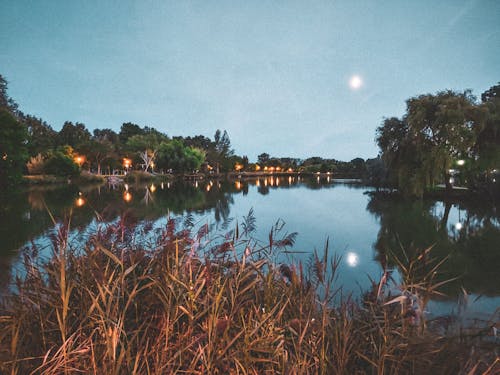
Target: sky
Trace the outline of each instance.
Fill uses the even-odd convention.
[[[22,111],[42,118],[58,131],[65,121],[82,122],[90,129],[109,128],[118,131],[124,121],[154,127],[170,136],[204,134],[212,139],[216,129],[226,129],[237,155],[247,155],[252,162],[264,151],[272,156],[304,158],[314,156],[343,160],[374,157],[379,153],[374,139],[376,129],[386,117],[403,115],[407,98],[446,89],[460,90],[471,89],[477,96],[500,81],[500,1],[493,0],[301,1],[117,1],[49,1],[0,0],[0,73],[9,83],[9,95],[17,101]]]

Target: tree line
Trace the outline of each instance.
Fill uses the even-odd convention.
[[[235,155],[227,132],[219,130],[215,132],[213,139],[200,135],[192,137],[170,137],[154,128],[128,122],[122,124],[119,132],[109,129],[96,129],[91,133],[83,123],[66,121],[60,131],[56,131],[42,119],[22,112],[14,100],[7,94],[7,81],[0,74],[0,187],[12,186],[19,182],[23,174],[51,174],[65,176],[77,175],[83,168],[97,174],[112,173],[117,170],[128,170],[141,169],[148,172],[164,172],[180,173],[197,171],[203,166],[219,173],[231,170],[233,166],[244,159]]]
[[[412,97],[406,101],[406,112],[401,118],[395,117],[385,118],[376,131],[376,141],[380,149],[379,157],[367,160],[356,158],[348,162],[318,157],[303,159],[272,156],[266,152],[259,154],[256,163],[251,163],[247,156],[236,155],[226,131],[217,130],[212,139],[203,135],[170,137],[154,128],[127,122],[122,124],[118,133],[111,129],[96,129],[91,133],[83,123],[66,121],[58,132],[40,118],[24,114],[7,92],[7,82],[0,74],[0,187],[7,187],[19,182],[23,174],[50,174],[66,176],[77,175],[83,169],[99,174],[111,174],[117,171],[141,170],[154,173],[189,173],[200,171],[217,174],[232,171],[296,171],[314,173],[332,173],[344,177],[365,178],[377,187],[397,188],[403,195],[419,197],[440,185],[451,191],[454,183],[478,190],[497,191],[500,166],[500,83],[484,92],[479,101],[469,90],[458,92],[449,90]]]
[[[236,155],[227,132],[217,129],[212,139],[203,135],[170,137],[154,128],[129,122],[123,123],[118,133],[111,129],[96,129],[91,133],[84,123],[66,121],[60,131],[56,131],[42,119],[22,112],[16,103],[7,93],[7,81],[0,74],[0,127],[1,179],[0,186],[7,187],[19,182],[23,174],[47,174],[63,176],[76,176],[82,169],[97,174],[111,174],[117,171],[129,171],[137,169],[154,173],[190,173],[200,170],[204,172],[217,174],[232,171],[256,171],[268,169],[274,171],[334,172],[360,174],[365,170],[364,159],[357,158],[349,162],[313,157],[304,160],[287,157],[272,157],[267,153],[260,154],[256,163],[250,163],[248,157]]]

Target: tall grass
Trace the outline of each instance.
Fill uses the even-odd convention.
[[[313,254],[309,267],[277,263],[274,253],[293,244],[295,234],[282,235],[281,224],[271,228],[269,243],[261,244],[251,239],[256,220],[251,215],[225,235],[215,235],[206,224],[195,230],[189,221],[183,226],[171,218],[159,231],[147,224],[138,225],[126,215],[114,224],[102,226],[80,247],[72,249],[68,242],[69,222],[58,225],[52,237],[52,255],[42,262],[36,246],[24,255],[25,276],[16,278],[14,287],[2,300],[0,315],[0,372],[7,374],[171,374],[411,374],[492,374],[500,372],[500,363],[494,344],[480,336],[444,336],[428,328],[415,305],[422,309],[429,294],[435,292],[432,276],[437,270],[428,256],[421,256],[401,264],[407,272],[400,294],[391,296],[387,290],[388,272],[358,301],[343,295],[335,280],[340,258],[328,256],[328,245],[323,255]],[[150,240],[137,241],[137,233],[149,234]],[[419,270],[425,264],[429,276],[422,278]]]

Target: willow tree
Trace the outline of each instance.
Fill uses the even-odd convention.
[[[411,98],[407,102],[406,112],[402,119],[395,118],[385,119],[383,123],[377,130],[377,142],[382,152],[382,156],[388,167],[394,182],[401,191],[406,195],[422,196],[425,189],[433,186],[440,182],[444,184],[448,193],[452,188],[449,169],[460,159],[471,158],[476,135],[473,130],[476,107],[474,97],[467,91],[460,93],[452,91],[444,91],[433,95],[429,94]]]

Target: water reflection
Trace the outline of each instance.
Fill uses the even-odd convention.
[[[358,266],[359,262],[359,256],[355,252],[351,251],[346,254],[346,260],[347,264],[351,267],[355,267]]]
[[[363,186],[339,184],[327,174],[310,177],[270,176],[250,179],[186,181],[169,181],[139,185],[118,184],[107,186],[91,186],[78,188],[73,186],[47,187],[0,198],[0,264],[1,270],[0,285],[7,279],[11,261],[17,254],[16,250],[35,238],[45,235],[53,225],[47,210],[55,217],[61,219],[71,214],[72,228],[83,231],[97,219],[107,222],[113,221],[125,214],[143,220],[154,221],[169,215],[183,215],[191,213],[201,215],[222,225],[235,215],[235,200],[241,205],[246,200],[250,206],[245,209],[269,206],[263,218],[256,217],[259,223],[268,216],[275,215],[276,207],[291,206],[283,219],[297,223],[300,238],[306,237],[316,242],[311,247],[298,250],[311,251],[315,245],[320,247],[326,234],[325,227],[331,225],[340,234],[333,238],[333,251],[339,251],[335,241],[345,236],[340,246],[348,245],[350,250],[344,255],[345,266],[362,278],[369,272],[375,279],[379,275],[373,272],[377,262],[387,268],[396,268],[395,256],[401,261],[434,244],[432,254],[440,259],[450,257],[443,266],[439,281],[459,276],[459,281],[445,285],[444,291],[451,296],[457,296],[462,285],[469,291],[490,296],[500,295],[500,280],[497,276],[500,259],[498,248],[500,241],[500,219],[495,207],[477,202],[455,204],[424,200],[411,202],[379,197],[368,197],[361,195],[367,188]],[[342,200],[321,201],[337,195],[337,188],[340,196],[347,189],[361,199],[352,199],[353,195],[346,195],[360,211],[355,213],[351,206],[344,206]],[[371,220],[378,223],[362,242],[353,243],[353,237],[363,237],[360,226]],[[314,220],[324,223],[319,231]],[[366,250],[373,246],[373,257]],[[315,212],[305,214],[308,207]]]
[[[471,202],[456,204],[438,202],[427,200],[411,202],[380,197],[370,199],[367,209],[379,218],[380,230],[374,246],[377,260],[385,267],[394,267],[400,261],[402,265],[410,258],[417,256],[421,251],[432,246],[430,254],[440,260],[448,258],[443,264],[437,277],[439,282],[458,277],[457,281],[443,285],[443,291],[452,297],[460,294],[462,285],[469,293],[491,296],[500,294],[500,280],[497,276],[500,263],[500,253],[497,248],[500,241],[500,224],[499,217],[494,207],[480,202]],[[428,269],[422,268],[422,278]],[[450,220],[451,216],[456,220]]]

